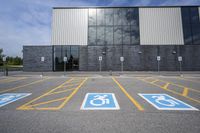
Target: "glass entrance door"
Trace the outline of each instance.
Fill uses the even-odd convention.
[[[55,46],[54,47],[54,70],[57,71],[64,71],[64,63],[63,58],[66,57],[67,57],[66,68],[67,71],[75,71],[79,70],[79,46],[75,45],[71,46],[73,45],[57,45]]]

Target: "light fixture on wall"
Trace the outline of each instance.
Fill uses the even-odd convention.
[[[173,49],[172,54],[176,54],[176,51],[174,50]]]
[[[104,55],[107,53],[104,51],[101,53]]]
[[[138,51],[138,54],[142,54],[142,52],[140,51]]]

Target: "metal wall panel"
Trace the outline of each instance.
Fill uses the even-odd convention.
[[[171,8],[139,8],[140,36],[140,44],[143,45],[182,45],[184,44],[183,33],[182,25],[181,10],[179,7],[173,7]]]
[[[200,6],[199,8],[199,22],[200,20]]]
[[[53,9],[52,26],[52,33],[51,44],[54,45],[87,45],[88,31],[88,9]]]

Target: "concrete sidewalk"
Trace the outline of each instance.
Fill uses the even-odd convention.
[[[129,76],[133,77],[154,76],[175,76],[192,77],[200,77],[200,71],[184,71],[180,73],[179,71],[163,71],[159,72],[151,71],[123,71],[125,72],[117,71],[104,71],[100,72],[92,71],[67,71],[66,73],[62,72],[32,72],[14,71],[10,71],[8,74],[8,76],[31,76],[29,77],[35,76],[39,76],[43,74],[43,76],[62,76],[64,75],[68,77],[74,76],[83,77],[91,77],[108,76]],[[4,76],[4,73],[2,72],[1,71],[0,76]]]

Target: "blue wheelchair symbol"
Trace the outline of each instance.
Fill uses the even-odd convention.
[[[3,93],[5,94],[1,94],[0,97],[0,107],[1,107],[8,104],[23,98],[27,96],[31,95],[31,93]]]
[[[115,110],[119,109],[119,106],[114,94],[112,93],[87,93],[84,100],[82,105],[81,108],[83,110]]]
[[[177,99],[166,94],[138,94],[152,105],[159,110],[198,110],[198,109]]]

